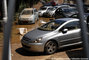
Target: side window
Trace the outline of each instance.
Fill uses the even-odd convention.
[[[73,21],[75,22],[71,22],[65,25],[63,28],[64,29],[72,30],[80,28],[79,22],[77,21]]]

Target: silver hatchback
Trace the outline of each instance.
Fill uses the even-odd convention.
[[[80,44],[81,42],[80,37],[81,39],[80,34],[80,32],[79,19],[71,18],[60,18],[62,19],[57,19],[49,22],[38,28],[31,31],[24,35],[21,41],[23,48],[29,51],[40,52],[46,52],[47,54],[51,54],[55,52],[56,52],[56,50],[62,47],[64,47],[74,45]]]

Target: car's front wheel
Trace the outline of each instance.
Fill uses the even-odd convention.
[[[57,44],[53,41],[48,41],[45,46],[45,50],[46,54],[52,54],[56,52],[57,48]]]

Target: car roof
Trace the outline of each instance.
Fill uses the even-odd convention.
[[[61,18],[59,19],[55,19],[58,20],[65,21],[76,20],[80,20],[76,18]]]

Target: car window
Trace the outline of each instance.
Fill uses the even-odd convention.
[[[75,22],[71,22],[65,25],[62,29],[65,29],[72,30],[80,28],[79,21],[73,21]]]
[[[22,15],[26,15],[33,14],[33,11],[31,10],[24,10],[22,13]]]
[[[54,31],[55,30],[65,22],[66,21],[58,20],[54,20],[56,21],[52,21],[38,28],[38,29],[48,31]]]
[[[77,9],[75,8],[64,8],[63,11],[65,13],[77,12]]]

